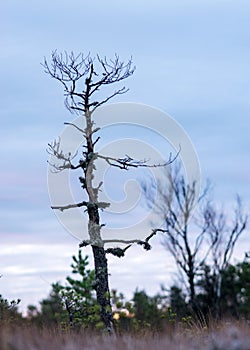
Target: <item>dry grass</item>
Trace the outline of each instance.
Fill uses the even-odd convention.
[[[27,327],[2,327],[0,330],[0,350],[78,350],[82,349],[95,350],[144,350],[148,349],[159,350],[239,350],[250,350],[250,326],[246,323],[236,323],[224,322],[219,325],[215,325],[209,329],[202,329],[197,327],[185,328],[178,327],[174,329],[168,329],[164,332],[159,334],[151,334],[149,331],[141,334],[133,335],[110,336],[94,334],[90,332],[72,333],[73,332],[64,333],[59,330],[53,329],[39,329],[31,326]]]

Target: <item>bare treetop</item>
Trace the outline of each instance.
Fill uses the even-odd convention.
[[[102,58],[98,55],[93,59],[89,54],[86,57],[82,54],[75,55],[72,51],[69,55],[66,51],[64,54],[53,51],[50,64],[45,58],[42,65],[45,69],[45,72],[62,83],[64,87],[65,97],[65,105],[71,112],[82,113],[87,111],[92,112],[97,108],[108,101],[115,96],[126,93],[129,90],[124,86],[116,90],[101,101],[92,101],[90,100],[93,94],[98,91],[101,86],[108,85],[122,81],[132,75],[135,69],[132,62],[132,58],[126,63],[120,60],[118,55],[115,55],[114,59],[108,60],[106,57]],[[80,78],[86,77],[85,81]]]

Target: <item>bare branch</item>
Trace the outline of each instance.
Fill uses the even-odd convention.
[[[172,158],[172,154],[171,153],[167,162],[155,164],[147,164],[149,160],[146,159],[142,160],[136,160],[127,155],[123,158],[117,158],[113,157],[105,156],[98,154],[98,158],[100,158],[106,161],[110,166],[117,167],[123,170],[127,170],[131,167],[135,168],[142,167],[149,168],[164,167],[174,162],[180,153],[178,152],[174,158]]]
[[[86,206],[87,208],[88,202],[84,201],[79,203],[73,204],[71,204],[63,206],[51,206],[52,209],[59,210],[63,212],[64,210],[80,207]]]
[[[110,203],[104,202],[90,203],[92,202],[81,201],[83,202],[72,204],[71,204],[63,206],[51,206],[52,209],[56,209],[62,211],[66,210],[67,209],[71,209],[86,206],[88,208],[92,206],[96,206],[96,207],[101,209],[105,209],[110,206]]]
[[[84,130],[80,128],[76,125],[73,123],[68,122],[64,122],[65,125],[70,125],[74,127],[79,131],[85,135],[85,130]]]
[[[62,164],[57,164],[47,161],[54,170],[54,172],[60,172],[66,169],[76,169],[82,166],[79,162],[79,166],[75,166],[70,162],[77,156],[77,152],[73,155],[69,152],[65,154],[61,149],[60,146],[60,141],[61,143],[60,136],[58,141],[54,140],[53,143],[48,144],[48,147],[47,152],[51,155],[57,158],[61,163]]]
[[[94,106],[94,109],[93,107],[92,112],[93,112],[99,107],[107,102],[114,97],[118,95],[124,94],[130,90],[124,87],[120,88],[122,89],[117,90],[112,94],[105,99],[100,102],[95,102],[91,104],[90,105],[90,106]]]
[[[214,264],[218,272],[224,270],[228,264],[232,256],[235,245],[240,236],[246,227],[248,218],[247,215],[243,215],[241,203],[239,197],[237,197],[236,204],[236,208],[234,214],[234,218],[230,226],[226,217],[223,211],[217,212],[213,209],[211,205],[208,206],[205,211],[205,220],[207,221],[209,238],[210,238],[210,244],[212,248],[212,253]]]
[[[94,93],[99,90],[100,87],[120,82],[133,74],[135,69],[132,65],[132,59],[129,59],[126,65],[116,54],[113,60],[102,59],[97,55],[96,67],[94,67],[94,58],[91,58],[89,54],[86,57],[82,54],[74,55],[73,51],[69,54],[65,53],[58,54],[55,50],[52,54],[51,64],[45,59],[42,65],[47,73],[53,78],[59,81],[64,86],[65,100],[65,104],[66,108],[73,112],[84,114],[87,109],[92,112],[99,107],[117,95],[123,94],[129,91],[124,87],[120,88],[103,100],[99,101],[90,101]],[[82,84],[82,78],[85,78],[84,84]]]

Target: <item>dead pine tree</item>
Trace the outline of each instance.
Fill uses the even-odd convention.
[[[72,112],[83,117],[85,124],[84,130],[72,123],[65,123],[77,129],[82,134],[85,150],[83,153],[84,158],[79,160],[78,164],[73,164],[73,156],[70,154],[64,154],[60,147],[60,141],[55,141],[49,145],[49,152],[59,160],[59,164],[51,164],[55,171],[62,171],[66,169],[70,170],[81,169],[83,174],[79,179],[81,186],[87,195],[88,200],[77,203],[61,204],[51,208],[62,211],[82,207],[87,212],[88,218],[88,233],[89,239],[80,243],[80,247],[91,245],[93,253],[95,270],[95,288],[97,297],[97,301],[100,307],[100,315],[107,331],[111,333],[112,327],[112,314],[108,278],[108,267],[106,254],[111,253],[119,257],[124,256],[125,251],[131,244],[136,243],[142,245],[144,249],[149,250],[151,247],[148,240],[156,233],[150,234],[144,241],[136,240],[125,241],[117,239],[116,243],[127,244],[125,248],[111,248],[105,249],[104,244],[114,242],[114,240],[103,240],[101,234],[102,225],[100,221],[100,211],[108,207],[110,203],[98,202],[98,195],[102,182],[95,188],[93,182],[95,170],[94,160],[101,159],[110,165],[127,171],[131,167],[154,167],[159,165],[152,165],[146,164],[146,161],[139,161],[127,156],[123,158],[116,158],[104,156],[95,151],[95,146],[100,138],[95,136],[99,129],[95,124],[93,118],[94,111],[114,97],[125,93],[129,90],[123,87],[116,90],[107,97],[101,100],[95,99],[100,89],[120,82],[129,77],[134,73],[135,67],[133,67],[131,58],[126,64],[116,55],[113,59],[101,58],[97,55],[94,59],[89,55],[85,56],[81,54],[68,53],[60,54],[55,51],[53,51],[50,64],[45,58],[43,65],[45,72],[61,83],[64,89],[66,107]],[[174,161],[170,156],[167,162],[160,166],[164,166]]]

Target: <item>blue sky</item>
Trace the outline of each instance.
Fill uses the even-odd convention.
[[[124,61],[132,55],[137,68],[134,75],[125,83],[131,90],[113,102],[128,101],[144,103],[161,109],[176,119],[188,133],[198,153],[203,178],[210,178],[215,185],[214,194],[217,201],[229,204],[236,192],[242,196],[245,206],[249,211],[250,186],[250,161],[249,157],[250,141],[250,27],[249,23],[250,3],[246,0],[165,1],[157,0],[150,2],[129,0],[125,2],[107,1],[26,1],[10,0],[1,5],[0,21],[1,43],[0,69],[1,83],[1,126],[0,130],[1,182],[1,209],[0,216],[1,266],[0,293],[7,297],[20,297],[23,301],[23,307],[46,296],[50,289],[50,283],[64,278],[69,271],[71,256],[77,252],[78,241],[69,235],[60,225],[51,210],[47,190],[47,144],[61,132],[64,122],[73,118],[63,106],[63,92],[60,86],[45,74],[40,64],[54,49],[112,56],[117,52]],[[135,247],[122,262],[110,258],[111,286],[128,294],[138,286],[152,293],[159,289],[159,284],[171,280],[173,267],[168,255],[158,243],[151,253],[140,252]],[[244,243],[250,244],[246,233]]]

